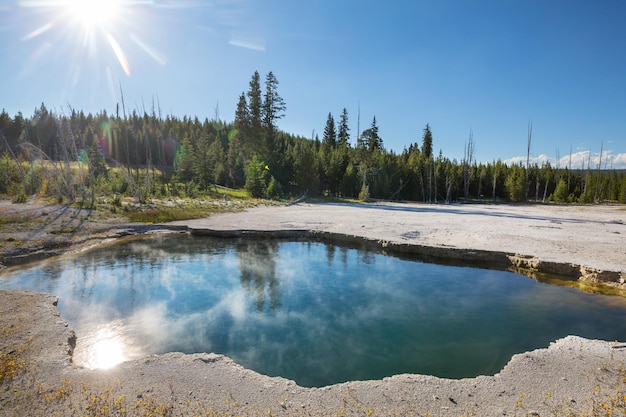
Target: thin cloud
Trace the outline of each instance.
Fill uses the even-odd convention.
[[[614,168],[625,169],[626,169],[626,153],[619,153],[621,154],[616,154],[612,160],[613,166]]]
[[[229,44],[235,46],[252,50],[264,52],[266,48],[263,40],[252,38],[237,37],[233,37],[229,42]]]
[[[582,150],[563,156],[558,159],[542,154],[530,157],[528,162],[532,165],[536,164],[540,166],[549,163],[554,167],[564,168],[569,167],[572,169],[585,169],[589,167],[593,169],[597,169],[601,163],[601,169],[626,169],[626,153],[622,153],[614,154],[613,151],[604,151],[601,156],[600,153],[592,153],[588,150]],[[502,161],[509,166],[521,164],[525,166],[527,158],[526,156],[515,156]]]

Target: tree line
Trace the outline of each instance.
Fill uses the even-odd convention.
[[[94,115],[70,108],[62,112],[50,111],[43,103],[30,118],[19,113],[12,118],[3,110],[0,114],[0,193],[20,199],[36,194],[70,200],[92,200],[101,194],[131,195],[143,202],[152,197],[182,196],[195,197],[214,192],[218,186],[246,189],[251,196],[263,198],[297,197],[302,195],[426,202],[446,202],[479,200],[522,202],[528,201],[569,203],[626,202],[626,171],[602,169],[601,164],[576,169],[555,167],[547,162],[540,164],[506,164],[501,161],[482,163],[475,161],[473,135],[468,136],[462,161],[447,158],[441,150],[434,155],[434,134],[429,124],[424,127],[419,140],[406,146],[400,154],[384,148],[375,115],[369,127],[351,136],[348,111],[344,108],[337,119],[329,112],[322,137],[306,138],[280,130],[277,123],[286,113],[286,104],[279,94],[277,77],[270,71],[262,83],[260,73],[254,72],[247,89],[240,94],[233,122],[185,117],[163,116],[157,102],[148,109],[126,109],[123,98],[113,114],[103,111]]]

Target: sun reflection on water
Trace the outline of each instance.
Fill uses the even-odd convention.
[[[90,369],[109,369],[132,358],[131,347],[128,342],[128,338],[124,335],[124,325],[120,322],[111,322],[97,327],[78,339],[75,355],[75,362],[80,365]]]

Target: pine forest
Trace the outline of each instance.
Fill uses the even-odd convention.
[[[194,198],[213,195],[221,189],[243,189],[250,197],[280,200],[322,196],[351,199],[450,203],[464,201],[584,203],[626,203],[626,171],[603,166],[602,152],[599,163],[563,167],[522,163],[509,165],[499,161],[480,163],[475,160],[473,135],[467,139],[462,160],[448,159],[443,150],[436,152],[436,127],[415,127],[422,137],[399,153],[385,149],[375,117],[365,129],[359,132],[350,132],[348,111],[344,108],[340,115],[327,114],[322,138],[306,138],[279,130],[279,122],[288,108],[279,94],[277,77],[270,71],[264,79],[255,71],[246,90],[240,94],[233,122],[162,115],[159,105],[153,104],[149,110],[127,109],[122,99],[112,115],[104,111],[95,115],[69,108],[60,113],[51,111],[43,104],[28,118],[19,113],[12,117],[3,110],[0,114],[0,194],[20,203],[34,196],[93,205],[99,196],[135,197],[141,203],[153,198]]]

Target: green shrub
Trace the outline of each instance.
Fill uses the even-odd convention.
[[[626,176],[624,176],[622,180],[620,190],[618,199],[619,203],[626,204]]]
[[[12,183],[9,188],[8,193],[11,197],[11,201],[15,204],[26,203],[28,199],[25,189],[21,183]]]
[[[280,183],[276,180],[274,176],[271,176],[271,178],[266,191],[268,197],[273,199],[277,199],[282,197],[283,193],[282,187]]]
[[[21,183],[20,172],[19,167],[17,162],[9,156],[6,151],[0,158],[0,194],[10,194],[10,190],[13,184]]]
[[[252,197],[261,198],[265,196],[267,189],[266,190],[265,174],[267,167],[263,162],[259,162],[255,154],[250,161],[247,168],[245,185],[244,187]]]
[[[365,184],[363,184],[363,185],[360,192],[359,193],[358,199],[361,201],[365,202],[369,200],[370,198],[369,186]]]
[[[553,195],[554,201],[558,203],[566,203],[568,200],[569,196],[566,182],[561,178],[559,180]]]

